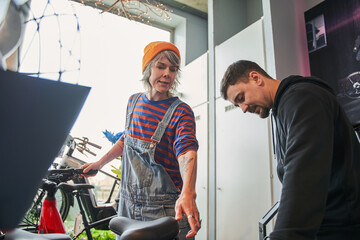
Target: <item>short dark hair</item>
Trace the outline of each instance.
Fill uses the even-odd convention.
[[[250,80],[248,79],[250,71],[255,71],[266,77],[271,78],[259,65],[254,62],[246,60],[240,60],[236,62],[235,62],[228,67],[221,81],[220,87],[221,95],[226,101],[228,97],[227,94],[227,90],[230,85],[234,85],[235,84],[239,81],[247,82]]]

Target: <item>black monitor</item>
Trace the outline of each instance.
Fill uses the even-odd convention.
[[[17,226],[30,206],[42,179],[53,162],[66,139],[90,91],[89,87],[32,77],[20,73],[0,70],[0,167],[1,171],[0,178],[0,229],[11,229]]]

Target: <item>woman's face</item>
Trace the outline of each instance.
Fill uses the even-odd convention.
[[[159,60],[152,65],[149,80],[151,86],[150,95],[151,100],[162,100],[168,98],[168,92],[174,84],[176,75],[178,72],[178,66],[175,66],[170,63],[166,56],[162,56]]]

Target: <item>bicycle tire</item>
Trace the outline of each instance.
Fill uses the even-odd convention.
[[[57,203],[57,207],[63,222],[65,221],[69,213],[70,207],[74,205],[73,195],[69,193],[62,190],[63,189],[58,189],[57,193],[56,194]],[[60,198],[59,195],[59,194],[61,194]]]

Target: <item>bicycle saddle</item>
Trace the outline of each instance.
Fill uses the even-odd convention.
[[[67,235],[63,234],[52,233],[50,234],[39,234],[28,232],[24,230],[18,229],[16,229],[13,231],[5,234],[5,236],[4,240],[35,240],[33,239],[40,240],[71,240],[71,237]]]
[[[62,183],[58,185],[58,188],[60,188],[67,192],[72,192],[76,190],[86,189],[90,189],[94,188],[94,186],[89,184],[74,184]]]
[[[177,221],[172,217],[168,216],[160,218],[155,220],[149,221],[140,221],[120,216],[119,216],[112,219],[109,224],[109,229],[120,236],[120,240],[165,240],[176,239],[179,231],[179,226]]]

